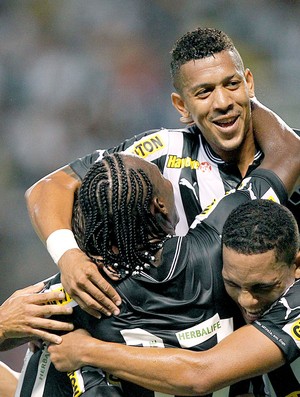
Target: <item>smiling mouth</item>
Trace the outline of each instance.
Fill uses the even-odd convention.
[[[227,128],[233,126],[238,118],[238,116],[234,117],[233,117],[221,120],[215,121],[213,121],[214,124],[218,126],[223,128]]]

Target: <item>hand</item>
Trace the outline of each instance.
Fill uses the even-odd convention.
[[[48,331],[60,331],[67,332],[73,329],[73,324],[54,320],[48,317],[55,315],[68,315],[72,313],[72,308],[66,307],[62,305],[49,305],[48,302],[64,298],[64,294],[58,291],[38,294],[44,287],[44,282],[17,291],[0,306],[0,345],[11,339],[28,338],[28,339],[37,338],[54,343],[61,343],[61,337]]]
[[[113,314],[118,315],[120,311],[117,306],[121,304],[121,299],[117,292],[113,288],[101,275],[96,264],[93,263],[83,252],[78,249],[71,249],[64,253],[64,254],[59,261],[59,267],[61,271],[61,280],[64,287],[68,293],[78,304],[81,308],[96,318],[100,318],[100,312],[109,315]]]
[[[57,370],[64,372],[68,372],[73,371],[85,365],[81,358],[81,352],[84,351],[87,345],[88,341],[91,337],[89,333],[82,329],[76,330],[67,334],[62,337],[62,343],[59,345],[50,344],[48,347],[48,351],[50,354],[51,360]]]

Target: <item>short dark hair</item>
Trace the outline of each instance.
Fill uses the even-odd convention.
[[[257,199],[241,205],[231,212],[224,225],[222,239],[222,243],[228,248],[232,249],[237,252],[247,255],[264,253],[270,250],[275,250],[275,256],[277,261],[282,261],[290,266],[294,263],[297,254],[299,250],[299,233],[297,223],[293,215],[287,208],[282,205],[269,200]]]
[[[144,269],[145,265],[151,263],[152,257],[161,246],[159,242],[165,238],[166,234],[160,226],[150,211],[150,206],[155,189],[151,182],[151,177],[140,167],[129,166],[125,160],[125,155],[115,153],[104,157],[101,161],[97,162],[92,166],[83,180],[73,209],[72,228],[79,247],[93,260],[97,263],[94,256],[101,256],[105,265],[114,269],[123,277]],[[118,253],[112,251],[112,245],[118,248]],[[151,238],[157,242],[150,242]]]
[[[212,28],[200,28],[200,27],[195,30],[187,33],[177,40],[171,52],[171,75],[174,87],[178,90],[180,90],[180,70],[181,66],[190,61],[213,56],[213,55],[222,51],[233,51],[237,54],[243,69],[243,64],[239,54],[234,45],[231,39],[227,34],[220,30]]]

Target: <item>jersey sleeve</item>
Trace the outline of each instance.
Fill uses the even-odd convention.
[[[255,169],[248,177],[243,180],[236,190],[233,190],[219,200],[216,200],[204,210],[201,214],[196,217],[194,223],[190,226],[193,229],[203,222],[221,236],[225,221],[231,212],[240,205],[250,200],[259,199],[269,199],[282,204],[286,204],[288,197],[286,190],[283,184],[276,174],[270,170],[262,169]]]
[[[282,297],[275,302],[267,312],[265,312],[261,318],[252,323],[252,325],[274,342],[283,352],[289,362],[291,362],[300,356],[300,280],[298,280],[288,289]]]
[[[165,155],[168,148],[169,137],[170,131],[166,129],[159,130],[149,130],[126,140],[119,145],[108,149],[100,149],[91,153],[68,164],[73,170],[82,180],[90,167],[96,162],[101,160],[105,155],[117,152],[122,152],[137,155],[148,161],[154,162],[160,169],[162,172],[165,162]]]

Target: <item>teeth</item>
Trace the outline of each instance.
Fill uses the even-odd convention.
[[[235,121],[233,120],[226,120],[228,121],[222,121],[217,123],[221,125],[226,125],[231,124]]]
[[[249,316],[254,317],[260,316],[260,312],[254,313],[246,312]]]
[[[225,119],[217,121],[215,121],[215,124],[217,124],[221,126],[224,126],[231,125],[236,121],[236,117],[234,117],[227,119],[225,121]]]

